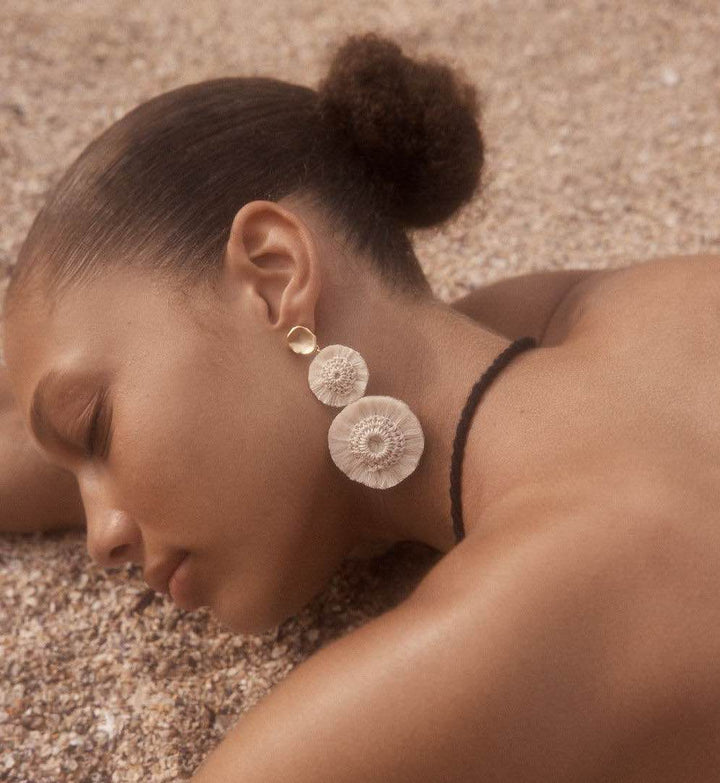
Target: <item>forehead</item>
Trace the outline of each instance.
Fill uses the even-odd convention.
[[[142,350],[162,349],[176,339],[181,325],[181,312],[175,292],[161,281],[133,270],[109,273],[100,278],[64,292],[59,298],[52,300],[46,295],[21,296],[8,314],[3,326],[4,349],[9,381],[18,402],[26,410],[29,406],[32,392],[40,378],[49,370],[63,370],[113,373],[124,362]]]

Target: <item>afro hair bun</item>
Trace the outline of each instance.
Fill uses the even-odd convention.
[[[397,43],[373,33],[349,37],[336,52],[325,77],[318,86],[319,104],[322,121],[329,132],[361,161],[382,198],[382,206],[400,223],[409,228],[428,227],[443,222],[472,197],[480,181],[484,152],[483,140],[478,122],[478,101],[475,88],[464,81],[448,66],[433,60],[416,61],[404,55]]]

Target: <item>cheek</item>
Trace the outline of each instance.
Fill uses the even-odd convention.
[[[221,542],[232,549],[252,538],[271,546],[286,533],[284,527],[303,506],[304,485],[309,479],[302,460],[298,469],[298,452],[304,452],[302,416],[297,416],[277,383],[270,383],[263,399],[252,406],[238,403],[258,390],[249,391],[230,378],[199,371],[177,375],[145,381],[145,387],[153,390],[119,401],[111,454],[113,474],[117,476],[119,495],[140,523],[166,532],[168,543],[200,549]]]
[[[237,467],[239,455],[249,452],[250,445],[233,417],[238,412],[225,403],[218,391],[209,393],[207,384],[196,389],[188,384],[176,384],[184,390],[179,394],[175,387],[154,387],[152,392],[118,401],[113,417],[113,437],[108,468],[115,480],[119,498],[141,525],[175,532],[175,539],[168,535],[168,543],[183,544],[190,529],[196,537],[202,535],[222,516],[236,513],[241,499],[238,495]]]
[[[237,627],[269,623],[269,627],[293,614],[325,586],[342,559],[327,544],[335,545],[336,526],[320,520],[317,511],[328,504],[324,491],[318,495],[318,486],[327,487],[327,470],[334,470],[327,447],[327,431],[332,416],[311,394],[303,374],[289,387],[287,378],[264,378],[262,389],[200,369],[143,380],[146,391],[134,396],[135,403],[118,406],[123,419],[116,424],[121,437],[113,445],[113,472],[128,513],[164,545],[183,547],[195,553],[209,604],[221,622]]]

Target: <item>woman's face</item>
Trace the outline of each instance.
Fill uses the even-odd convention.
[[[207,604],[220,621],[237,632],[262,632],[293,614],[323,588],[348,551],[358,542],[342,519],[356,501],[354,483],[339,474],[328,453],[326,433],[335,411],[319,403],[306,384],[309,357],[293,354],[286,345],[286,327],[270,323],[269,305],[241,275],[229,278],[226,294],[207,306],[205,323],[189,299],[171,295],[166,286],[134,270],[114,272],[58,299],[53,313],[38,298],[12,310],[5,324],[5,351],[10,380],[29,430],[31,404],[37,385],[47,373],[57,374],[42,396],[43,423],[36,424],[33,435],[48,458],[75,473],[86,513],[88,550],[93,559],[107,568],[130,562],[143,564],[145,579],[159,573],[158,565],[176,562],[187,552],[187,609]],[[314,304],[312,290],[296,292],[298,323],[312,326],[300,311]],[[96,411],[99,415],[93,455],[84,454]]]

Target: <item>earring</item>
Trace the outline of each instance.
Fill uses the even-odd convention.
[[[317,398],[326,405],[344,408],[333,420],[328,431],[328,444],[331,456],[337,467],[351,479],[370,487],[382,489],[394,486],[399,483],[416,469],[424,449],[424,435],[419,421],[406,403],[390,396],[373,395],[363,396],[369,379],[369,373],[363,357],[350,347],[336,344],[319,349],[315,334],[305,326],[294,326],[287,334],[288,347],[295,353],[306,355],[316,353],[308,372],[308,384]]]

